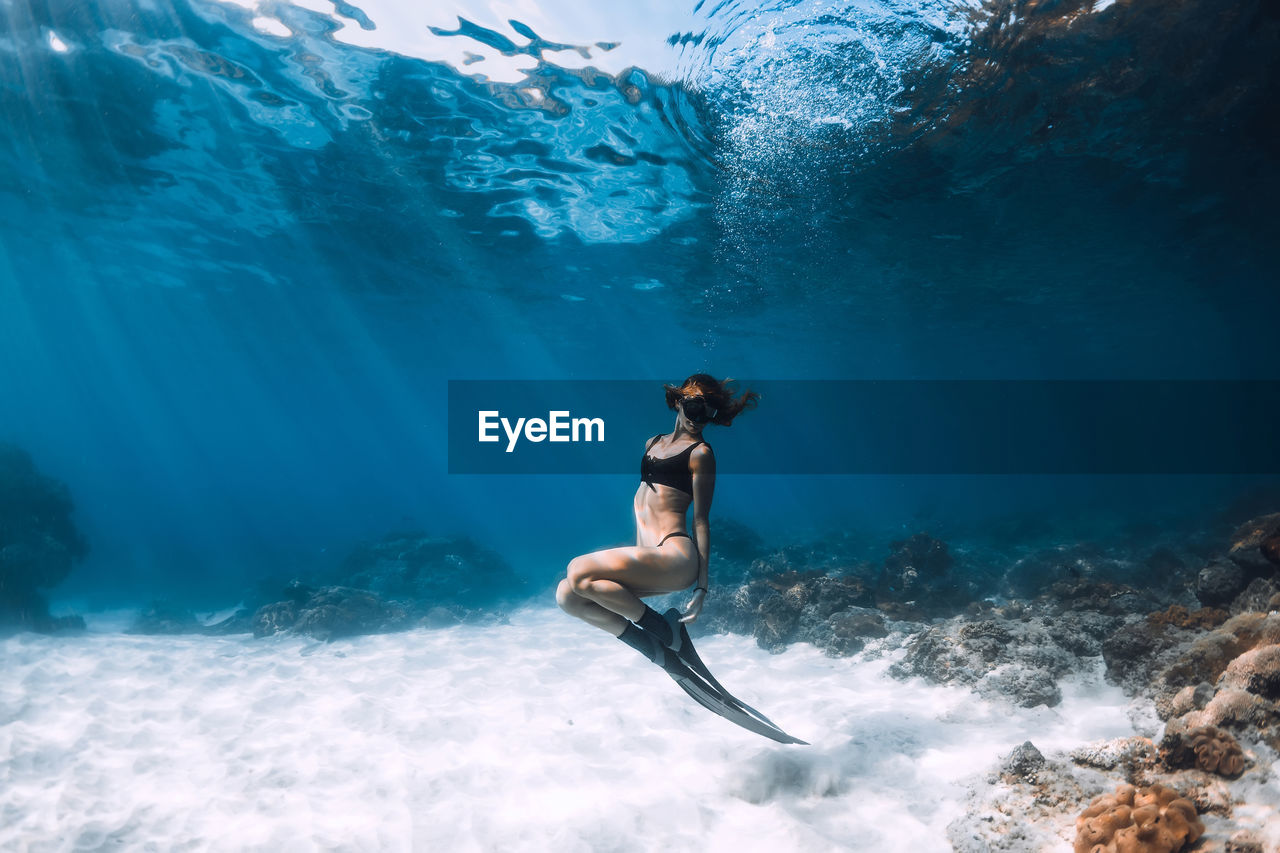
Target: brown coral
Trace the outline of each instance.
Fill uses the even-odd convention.
[[[1166,624],[1181,628],[1202,629],[1213,629],[1225,622],[1231,616],[1227,611],[1217,608],[1202,608],[1195,611],[1190,611],[1183,605],[1173,605],[1164,611],[1158,611],[1148,614],[1147,619],[1148,623],[1153,626],[1158,626]]]
[[[1120,786],[1114,793],[1097,796],[1077,819],[1077,836],[1074,846],[1075,853],[1176,853],[1186,844],[1194,843],[1204,832],[1204,825],[1198,818],[1194,804],[1169,787],[1157,783],[1143,788],[1127,785]]]
[[[1189,713],[1182,719],[1190,727],[1210,725],[1217,726],[1227,725],[1244,729],[1255,729],[1258,735],[1266,737],[1269,731],[1280,719],[1280,710],[1274,702],[1270,702],[1239,688],[1221,688],[1202,711]]]
[[[1228,777],[1237,776],[1243,771],[1244,765],[1243,753],[1237,741],[1229,733],[1212,726],[1202,726],[1187,733],[1196,756],[1196,764],[1202,770]]]
[[[1230,663],[1219,680],[1218,686],[1239,688],[1269,700],[1280,700],[1280,644],[1269,644],[1256,647],[1240,655]]]
[[[1269,615],[1258,612],[1247,612],[1233,617],[1217,629],[1196,639],[1192,644],[1162,675],[1164,686],[1176,688],[1203,681],[1212,683],[1226,670],[1231,661],[1245,652],[1258,646],[1280,643],[1280,614]]]

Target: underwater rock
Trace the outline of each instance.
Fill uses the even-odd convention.
[[[406,614],[403,608],[393,603],[384,602],[376,595],[367,591],[340,587],[327,587],[316,592],[299,612],[292,630],[323,640],[355,635],[382,632],[404,627]]]
[[[985,698],[1004,697],[1020,707],[1030,708],[1042,705],[1049,707],[1057,706],[1062,700],[1062,693],[1053,674],[1041,669],[1028,667],[1021,664],[1011,663],[1001,665],[977,682],[976,688],[979,694]]]
[[[810,642],[832,655],[849,655],[862,648],[867,638],[887,636],[888,632],[882,615],[870,607],[873,597],[864,579],[858,575],[830,576],[818,570],[800,572],[792,569],[777,571],[775,567],[792,565],[788,556],[780,552],[767,559],[754,562],[749,580],[728,594],[710,597],[703,618],[699,620],[706,629],[731,631],[754,636],[761,648],[779,652],[792,642]]]
[[[1250,612],[1268,612],[1280,609],[1280,584],[1275,579],[1267,578],[1254,578],[1236,597],[1230,604],[1230,611],[1232,615]]]
[[[329,640],[342,637],[390,631],[406,627],[407,615],[404,608],[393,602],[383,601],[379,596],[366,590],[335,586],[329,586],[308,592],[304,601],[287,600],[264,606],[254,614],[254,637],[263,637],[286,631],[308,635],[321,640]]]
[[[1127,784],[1117,788],[1113,793],[1097,796],[1077,819],[1077,836],[1074,847],[1076,853],[1177,853],[1186,845],[1193,844],[1205,831],[1192,802],[1173,789],[1158,783],[1142,788]]]
[[[873,609],[853,607],[833,615],[826,620],[825,626],[816,627],[808,641],[834,656],[846,656],[863,649],[867,638],[879,638],[888,636],[889,632],[882,615]]]
[[[1110,681],[1123,687],[1131,694],[1152,693],[1148,688],[1158,673],[1173,665],[1204,632],[1205,627],[1220,622],[1223,611],[1207,608],[1191,612],[1179,605],[1166,610],[1152,612],[1141,618],[1129,617],[1102,643],[1102,652],[1107,668],[1106,676]],[[1162,687],[1154,691],[1153,697],[1159,707],[1164,693],[1171,697],[1175,691]],[[1194,679],[1177,684],[1177,688],[1204,680],[1214,679]]]
[[[1252,519],[1240,526],[1233,535],[1227,556],[1252,577],[1274,575],[1280,567],[1280,513],[1274,513]]]
[[[400,601],[423,613],[437,605],[457,605],[465,608],[486,607],[523,598],[528,594],[527,585],[498,554],[465,538],[434,538],[412,532],[412,534],[391,534],[380,541],[359,547],[347,557],[334,581],[344,586],[368,590],[380,596]]]
[[[1029,740],[1016,747],[1000,764],[1000,776],[1005,782],[1021,781],[1034,782],[1038,771],[1044,768],[1046,764],[1043,754]]]
[[[255,612],[253,619],[253,633],[256,638],[269,636],[292,629],[297,619],[298,605],[292,601],[281,601],[271,604],[264,605]]]
[[[1009,597],[1032,598],[1050,590],[1057,584],[1066,584],[1059,597],[1076,595],[1096,584],[1113,585],[1107,591],[1124,588],[1126,584],[1150,577],[1150,572],[1137,566],[1136,562],[1111,556],[1103,547],[1095,543],[1084,542],[1041,549],[1019,559],[1010,566],[1004,577],[1005,592]]]
[[[1159,608],[1163,600],[1153,590],[1136,588],[1125,584],[1085,579],[1055,582],[1044,597],[1057,602],[1060,611],[1091,611],[1113,616],[1144,614]]]
[[[1075,748],[1070,753],[1071,760],[1077,764],[1103,770],[1119,772],[1129,784],[1138,784],[1159,764],[1160,756],[1157,747],[1150,738],[1139,736],[1132,736],[1091,743]]]
[[[1207,630],[1215,628],[1225,622],[1231,616],[1227,611],[1216,608],[1203,608],[1193,611],[1181,605],[1172,605],[1164,611],[1156,611],[1148,614],[1147,621],[1151,626],[1170,625],[1181,628],[1187,628],[1199,630]]]
[[[918,676],[937,683],[957,683],[971,686],[984,696],[1000,696],[1022,707],[1055,706],[1062,700],[1056,680],[1080,664],[1075,655],[1058,645],[1039,620],[1021,622],[993,619],[971,622],[960,616],[942,624],[930,627],[919,633],[910,643],[903,659],[889,666],[889,673],[899,678]]]
[[[1103,642],[1115,630],[1119,618],[1090,610],[1072,611],[1068,610],[1045,619],[1046,630],[1057,645],[1078,656],[1101,656]]]
[[[1224,558],[1214,560],[1199,571],[1195,592],[1199,601],[1206,606],[1227,605],[1245,588],[1247,581],[1244,570],[1234,562]]]
[[[47,632],[69,628],[84,628],[84,621],[78,616],[55,618],[49,615],[47,603],[37,590],[55,586],[69,574],[75,562],[83,558],[88,546],[71,519],[73,505],[67,485],[37,472],[29,453],[15,446],[0,442],[0,626]]]
[[[993,770],[973,775],[966,783],[965,813],[947,826],[947,837],[956,853],[1024,853],[1028,851],[1059,850],[1069,844],[1074,831],[1072,814],[1079,804],[1110,788],[1114,783],[1098,771],[1047,758],[1028,742],[1024,742],[1008,756],[998,759]]]
[[[925,616],[951,616],[958,612],[975,597],[968,586],[950,572],[955,562],[946,544],[924,533],[917,533],[906,539],[890,542],[891,554],[884,562],[875,589],[876,604],[886,613],[901,618]]]

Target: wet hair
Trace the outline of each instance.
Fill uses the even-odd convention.
[[[667,405],[669,409],[675,410],[680,400],[685,396],[700,394],[717,410],[716,415],[707,422],[728,427],[743,410],[756,407],[761,396],[758,392],[748,389],[735,398],[736,384],[733,379],[727,378],[721,381],[706,373],[698,373],[690,376],[679,386],[664,384]]]

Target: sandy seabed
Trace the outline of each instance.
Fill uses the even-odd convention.
[[[706,851],[951,850],[945,827],[964,811],[964,780],[991,768],[998,757],[1029,738],[1046,754],[1092,740],[1133,734],[1124,694],[1095,673],[1062,683],[1064,700],[1057,708],[1014,709],[980,699],[968,689],[892,679],[885,671],[899,653],[832,659],[805,643],[773,656],[744,636],[716,635],[697,640],[703,658],[727,688],[812,746],[782,746],[740,729],[695,704],[660,670],[606,634],[546,608],[513,613],[508,624],[427,629],[325,642],[296,637],[131,636],[89,618],[90,631],[77,636],[18,634],[0,642],[0,850],[179,850]]]

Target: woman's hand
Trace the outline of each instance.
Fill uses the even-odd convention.
[[[702,609],[707,590],[699,587],[695,592],[693,597],[687,606],[684,614],[680,617],[679,621],[683,623],[693,623],[698,617]]]

